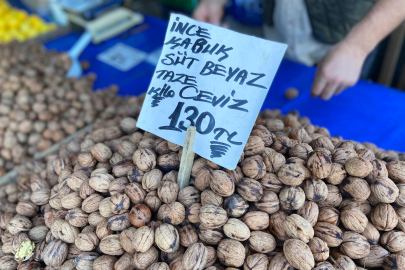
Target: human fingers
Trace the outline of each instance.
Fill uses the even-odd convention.
[[[311,91],[311,95],[312,97],[316,97],[320,95],[323,91],[325,88],[327,84],[327,80],[321,76],[321,71],[320,73],[319,68],[316,74],[312,87]]]
[[[321,99],[325,100],[329,100],[339,88],[340,86],[340,84],[331,82],[328,82],[328,83],[323,91],[320,96]]]
[[[349,87],[345,85],[340,85],[338,89],[336,90],[334,95],[338,95],[346,89]]]
[[[194,20],[205,22],[209,22],[209,13],[205,4],[199,4],[194,11],[192,16]]]

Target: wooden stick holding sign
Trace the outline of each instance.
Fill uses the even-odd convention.
[[[177,181],[180,189],[182,189],[187,186],[189,185],[190,176],[195,154],[193,151],[194,142],[196,131],[196,127],[192,126],[187,127],[187,131],[184,143],[183,149],[178,176],[178,180]]]

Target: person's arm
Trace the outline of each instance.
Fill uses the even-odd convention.
[[[377,44],[399,25],[405,18],[405,1],[401,0],[380,0],[375,5],[361,21],[355,25],[343,40],[331,48],[327,54],[319,64],[312,88],[311,95],[315,97],[318,96],[326,100],[330,99],[334,94],[338,94],[348,87],[352,86],[358,81],[362,68],[364,62],[369,53],[375,48]]]
[[[220,25],[221,20],[224,15],[224,7],[227,1],[228,0],[201,0],[197,7],[196,8],[193,13],[193,18],[199,21],[201,21],[209,23],[216,25]]]

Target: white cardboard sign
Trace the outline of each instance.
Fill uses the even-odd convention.
[[[197,133],[195,139],[194,152],[228,169],[235,169],[262,105],[282,59],[287,47],[285,44],[277,43],[241,34],[222,28],[205,23],[198,22],[182,15],[172,14],[167,31],[162,53],[147,93],[137,125],[141,129],[145,130],[176,144],[183,145],[188,125],[196,126]]]

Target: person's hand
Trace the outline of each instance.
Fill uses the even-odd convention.
[[[312,87],[311,94],[314,97],[319,97],[325,100],[329,100],[333,95],[337,95],[347,88],[353,86],[358,81],[367,53],[356,45],[345,41],[343,41],[333,46],[319,64]]]
[[[210,23],[216,25],[220,25],[221,20],[224,15],[224,4],[225,4],[223,0],[202,0],[198,5],[194,11],[193,14],[193,18],[199,21]]]

